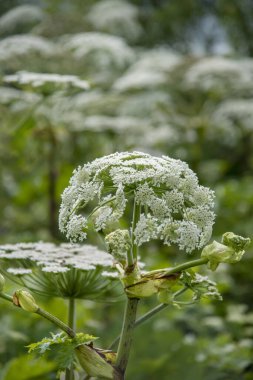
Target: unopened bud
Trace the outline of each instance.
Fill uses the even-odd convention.
[[[250,238],[245,238],[241,236],[237,235],[236,235],[232,232],[227,232],[223,234],[222,239],[222,243],[229,247],[233,248],[236,252],[243,251],[248,247],[251,241]]]
[[[24,310],[30,312],[36,312],[39,308],[35,300],[32,295],[28,292],[24,290],[19,290],[15,292],[13,296],[13,303],[17,306],[21,307]]]
[[[214,271],[220,263],[228,263],[232,264],[240,261],[245,252],[245,248],[250,244],[250,238],[244,238],[240,236],[236,235],[231,232],[228,232],[223,235],[222,240],[222,244],[215,241],[207,246],[202,250],[201,257],[209,259],[208,265],[210,269]]]
[[[1,273],[0,274],[0,292],[2,292],[4,288],[5,284],[5,279]]]
[[[105,241],[108,248],[109,253],[118,261],[123,264],[126,262],[127,253],[131,248],[131,239],[128,230],[124,230],[118,229],[116,231],[112,232],[105,237]]]

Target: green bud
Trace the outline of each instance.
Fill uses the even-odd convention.
[[[224,243],[222,244],[215,241],[209,245],[208,245],[202,250],[201,257],[209,259],[208,265],[210,269],[214,271],[220,263],[235,263],[240,261],[245,252],[243,249],[250,243],[250,239],[246,239],[236,235],[232,233],[227,233],[223,235],[222,242]]]
[[[1,273],[0,274],[0,292],[2,292],[4,288],[5,284],[5,279]]]
[[[125,264],[127,256],[127,252],[131,249],[131,239],[128,230],[124,230],[118,229],[117,230],[108,234],[105,238],[105,242],[107,246],[108,250],[109,253],[113,255],[114,258],[118,261],[123,264]]]
[[[110,358],[106,355],[106,351],[100,350],[95,349],[90,345],[83,344],[78,346],[75,350],[77,356],[80,364],[89,376],[94,377],[102,377],[106,379],[114,379],[116,374],[116,370],[114,368],[111,363],[111,356]]]
[[[21,307],[24,310],[30,312],[37,312],[37,311],[39,308],[39,306],[37,305],[35,300],[32,295],[28,292],[24,290],[19,290],[15,292],[13,296],[13,303],[17,306]]]
[[[236,252],[240,251],[244,251],[249,245],[251,241],[250,238],[244,238],[238,235],[236,235],[232,232],[226,232],[222,237],[222,243],[227,246],[233,248]]]

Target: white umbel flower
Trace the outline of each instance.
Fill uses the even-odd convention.
[[[12,75],[5,76],[4,79],[5,83],[12,84],[22,88],[30,87],[38,89],[42,89],[46,86],[51,86],[52,90],[59,89],[64,89],[72,87],[73,88],[77,88],[81,90],[86,90],[90,87],[87,81],[82,80],[76,76],[72,75],[64,75],[48,73],[39,73],[20,71]]]
[[[23,5],[13,8],[0,17],[0,35],[19,33],[24,30],[27,31],[40,22],[44,19],[45,15],[41,8],[33,5]]]
[[[131,4],[125,1],[121,0],[104,0],[98,2],[92,7],[87,16],[88,21],[92,24],[95,29],[100,31],[105,32],[126,38],[130,40],[135,40],[139,36],[142,31],[137,19],[138,17],[138,8]]]
[[[126,44],[124,40],[118,37],[103,33],[93,32],[88,32],[86,33],[81,33],[62,37],[62,48],[65,52],[73,55],[74,59],[78,60],[83,60],[93,64],[98,68],[108,68],[111,66],[118,68],[125,68],[128,64],[132,62],[134,58],[134,54],[131,48]]]
[[[57,49],[55,45],[51,42],[44,38],[38,36],[34,36],[29,34],[22,35],[17,35],[8,37],[0,41],[0,63],[10,61],[24,56],[36,54],[38,56],[47,58],[55,55]]]
[[[8,244],[0,246],[0,268],[3,273],[12,280],[34,292],[44,295],[62,297],[68,297],[92,299],[101,296],[110,286],[109,276],[103,276],[103,272],[107,272],[112,273],[111,277],[115,277],[114,260],[112,256],[94,246],[88,245],[82,245],[65,243],[58,245],[51,243],[38,242],[34,243],[30,243]]]
[[[173,243],[187,252],[200,248],[208,242],[211,236],[212,227],[214,220],[213,208],[214,204],[214,193],[209,189],[199,185],[197,177],[185,162],[167,157],[156,157],[140,152],[124,152],[109,155],[95,160],[75,170],[69,186],[63,193],[60,214],[60,230],[71,239],[83,239],[82,230],[69,228],[69,221],[76,216],[83,218],[87,217],[89,222],[89,216],[83,216],[83,210],[88,203],[93,202],[95,208],[90,214],[96,230],[102,229],[108,234],[108,227],[112,222],[112,216],[114,224],[125,215],[126,200],[132,202],[134,197],[137,205],[141,210],[141,214],[135,225],[133,231],[135,242],[138,246],[153,239],[159,238],[169,245]],[[82,198],[81,188],[92,189],[90,195],[86,192]],[[129,223],[129,232],[132,227]]]

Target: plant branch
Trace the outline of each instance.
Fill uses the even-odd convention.
[[[206,265],[209,260],[205,258],[202,258],[190,261],[189,261],[171,268],[167,268],[155,270],[151,271],[146,274],[147,275],[164,272],[164,275],[167,275],[183,271],[184,270],[197,266],[204,265],[205,263]]]
[[[76,337],[75,336],[75,333],[73,329],[68,326],[63,322],[59,319],[53,315],[44,310],[40,308],[37,309],[36,314],[37,314],[48,320],[54,324],[62,330],[68,335],[72,338]]]
[[[5,293],[2,293],[1,291],[0,296],[0,297],[8,301],[12,302],[13,301],[13,297]]]
[[[74,332],[75,330],[76,319],[75,306],[75,300],[74,298],[70,298],[69,300],[68,311],[68,325]],[[74,380],[74,368],[72,363],[70,367],[71,368],[66,368],[65,375],[65,380]]]
[[[72,338],[76,337],[75,336],[75,333],[72,328],[71,328],[59,319],[53,315],[44,310],[40,308],[39,307],[35,313],[48,320],[54,324],[62,330],[69,336]],[[12,303],[13,305],[13,297],[4,293],[0,293],[0,297]]]

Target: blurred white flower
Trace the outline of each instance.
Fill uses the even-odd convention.
[[[40,90],[47,89],[52,91],[56,89],[65,89],[70,87],[77,88],[82,90],[86,90],[90,87],[87,81],[82,80],[76,76],[72,75],[64,75],[48,73],[39,73],[20,71],[12,75],[8,75],[4,77],[4,82],[10,84],[15,85],[21,88],[31,87]]]
[[[32,27],[41,22],[44,18],[44,13],[41,8],[34,5],[25,4],[27,5],[21,5],[13,8],[0,17],[0,35],[7,35],[20,32],[29,31]]]
[[[240,139],[248,133],[252,133],[253,129],[253,103],[252,99],[229,99],[219,104],[212,116],[212,122],[215,127],[211,130],[209,132],[210,137],[214,138],[218,134],[222,140],[225,144],[233,146],[237,144]]]
[[[142,28],[138,22],[138,8],[134,6],[134,5],[122,0],[105,0],[98,2],[92,7],[87,15],[87,19],[92,25],[95,29],[104,32],[121,36],[131,41],[139,37],[142,32]]]
[[[32,93],[27,92],[12,88],[8,87],[2,87],[4,86],[0,87],[0,104],[7,105],[11,104],[18,101],[21,101],[30,105],[31,105],[38,102],[41,98],[39,95]]]
[[[3,62],[11,61],[12,59],[16,59],[23,56],[35,54],[42,57],[49,57],[55,55],[57,51],[56,47],[54,43],[44,38],[38,36],[34,36],[29,34],[25,34],[23,35],[17,35],[8,37],[0,41],[0,63]]]
[[[167,83],[168,79],[168,74],[176,68],[182,61],[182,57],[176,54],[164,49],[155,49],[141,54],[139,59],[123,74],[123,76],[116,80],[112,88],[118,91],[127,91],[131,90],[153,88],[157,87],[161,87]]]
[[[252,82],[253,80],[253,59],[242,59],[238,60],[224,57],[217,57],[207,57],[203,58],[191,65],[185,75],[184,82],[183,82],[185,86],[191,89],[199,89],[207,91],[213,90],[217,91],[235,90],[233,91],[243,90],[247,91],[251,90],[251,94],[253,90]]]
[[[67,53],[71,53],[76,60],[82,60],[82,62],[88,62],[95,67],[110,69],[110,65],[115,68],[123,69],[133,61],[134,57],[134,52],[124,41],[124,40],[118,37],[96,32],[88,32],[86,33],[79,33],[79,34],[63,36],[60,42],[62,45],[62,49]]]

